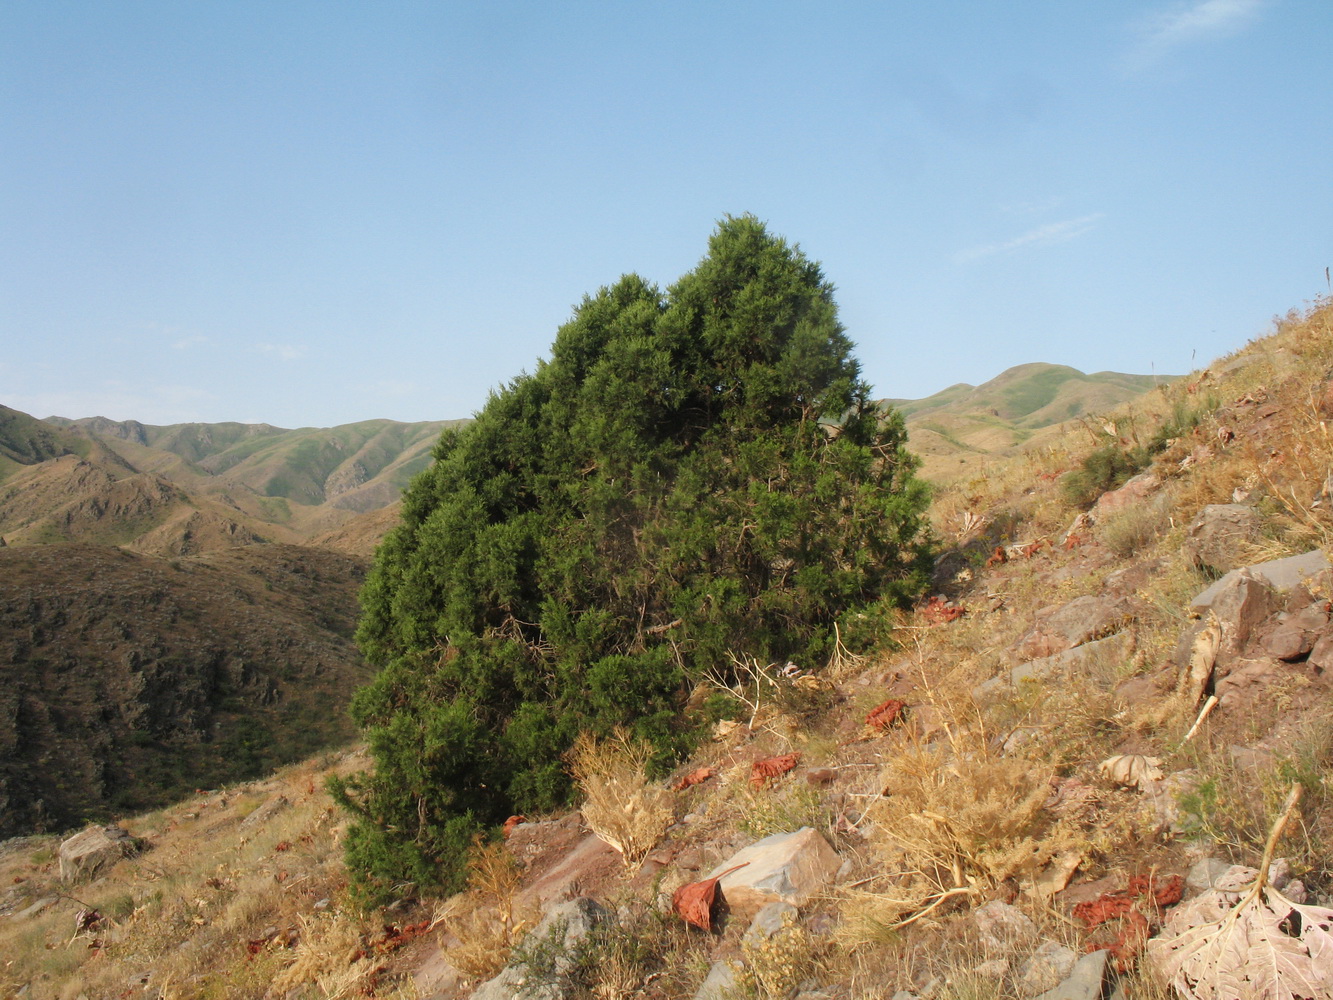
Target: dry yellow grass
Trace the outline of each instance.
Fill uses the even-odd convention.
[[[596,835],[620,852],[629,867],[638,867],[651,851],[673,820],[671,793],[667,789],[647,779],[645,772],[653,751],[646,742],[634,739],[626,730],[617,730],[611,737],[599,740],[586,733],[580,735],[568,757],[571,772],[584,798],[581,810],[585,820]]]

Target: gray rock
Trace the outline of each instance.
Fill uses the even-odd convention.
[[[1076,963],[1070,976],[1054,988],[1040,995],[1036,1000],[1100,1000],[1103,994],[1106,970],[1110,953],[1106,949],[1086,954]]]
[[[60,901],[58,896],[49,896],[38,899],[23,910],[13,914],[10,919],[13,920],[22,920],[31,918],[40,914]]]
[[[1051,656],[1120,630],[1129,620],[1129,607],[1125,599],[1104,595],[1087,595],[1061,605],[1044,608],[1037,613],[1034,628],[1019,640],[1014,648],[1020,659],[1029,660]]]
[[[1262,536],[1263,518],[1255,508],[1244,504],[1211,504],[1201,509],[1189,526],[1182,550],[1188,559],[1197,566],[1223,573],[1239,568],[1238,552],[1242,543],[1256,541]]]
[[[972,689],[971,694],[975,702],[983,705],[988,704],[1002,696],[1010,687],[1010,681],[1003,675],[997,675],[979,684]]]
[[[842,861],[817,831],[807,827],[791,833],[772,835],[746,847],[715,868],[708,877],[716,877],[728,869],[743,865],[721,879],[718,886],[732,911],[756,911],[771,902],[782,901],[798,907],[834,877]]]
[[[1032,955],[1019,966],[1017,984],[1023,993],[1030,996],[1053,989],[1070,975],[1079,958],[1076,952],[1057,941],[1047,940]]]
[[[1201,612],[1213,606],[1213,601],[1224,588],[1229,585],[1235,575],[1247,569],[1275,589],[1282,592],[1289,591],[1306,580],[1330,568],[1330,562],[1321,550],[1314,550],[1304,554],[1266,562],[1230,572],[1200,593],[1191,602],[1192,609]]]
[[[756,915],[745,933],[744,938],[753,941],[769,939],[789,923],[794,923],[798,914],[797,907],[782,901],[776,901],[763,906]]]
[[[1039,680],[1062,675],[1083,675],[1089,673],[1099,662],[1123,661],[1133,654],[1134,638],[1132,632],[1124,631],[1103,639],[1091,641],[1046,657],[1030,660],[1013,668],[1009,677],[1015,686],[1026,680]]]
[[[707,976],[694,996],[694,1000],[725,1000],[734,995],[736,982],[736,974],[732,966],[727,961],[719,961],[712,965]]]
[[[62,842],[59,849],[60,874],[63,880],[76,881],[93,877],[102,869],[121,859],[136,854],[142,847],[124,828],[113,826],[91,827]]]
[[[597,925],[612,919],[610,912],[597,901],[587,897],[580,897],[551,908],[524,940],[524,944],[547,942],[554,950],[552,974],[537,976],[522,963],[511,964],[473,993],[472,1000],[562,1000],[570,993],[566,978],[575,965],[580,946]]]

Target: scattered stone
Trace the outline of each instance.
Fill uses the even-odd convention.
[[[1321,672],[1333,667],[1333,633],[1326,633],[1316,641],[1306,661],[1307,665]]]
[[[245,818],[240,825],[243,830],[260,826],[267,822],[274,815],[288,807],[290,803],[284,795],[277,795],[263,803]]]
[[[529,971],[522,962],[506,966],[497,976],[483,984],[472,995],[472,1000],[513,1000],[518,997],[534,1000],[561,1000],[569,994],[560,982],[573,968],[578,956],[579,946],[596,925],[612,919],[612,914],[598,902],[588,897],[580,897],[554,907],[545,914],[540,922],[525,939],[525,943],[551,941],[553,946],[555,979],[529,985]]]
[[[1024,994],[1031,996],[1053,989],[1069,977],[1078,961],[1078,954],[1066,946],[1054,940],[1047,940],[1030,957],[1019,966],[1017,985]]]
[[[1294,662],[1306,656],[1312,651],[1316,642],[1329,627],[1329,606],[1325,601],[1311,603],[1300,609],[1285,615],[1263,641],[1263,648],[1269,655],[1286,662]]]
[[[793,833],[772,835],[746,847],[715,868],[709,877],[716,877],[728,869],[743,865],[720,880],[719,887],[731,911],[756,911],[772,901],[783,901],[799,907],[838,872],[841,860],[820,834],[811,828],[805,827]]]
[[[1079,959],[1068,978],[1052,989],[1040,995],[1036,1000],[1100,1000],[1103,993],[1106,970],[1110,953],[1108,950],[1100,950],[1088,954]]]
[[[1240,659],[1231,663],[1225,675],[1216,681],[1214,691],[1222,708],[1231,708],[1251,704],[1263,689],[1289,670],[1276,660],[1265,658],[1261,659]]]
[[[1277,765],[1277,756],[1272,752],[1263,748],[1234,745],[1229,748],[1229,753],[1234,764],[1238,771],[1247,772],[1255,776],[1271,774]]]
[[[137,853],[140,849],[139,843],[123,828],[113,825],[104,827],[91,827],[62,842],[59,849],[60,874],[63,880],[74,881],[93,877],[104,867]]]
[[[779,901],[768,904],[761,908],[752,921],[744,936],[745,940],[765,940],[771,938],[788,924],[794,922],[798,914],[797,908],[786,902]]]
[[[1112,593],[1127,595],[1133,594],[1143,589],[1147,584],[1166,564],[1165,559],[1150,559],[1137,561],[1128,566],[1110,573],[1106,578],[1105,590]]]
[[[736,977],[735,970],[728,961],[718,961],[712,965],[706,978],[694,996],[694,1000],[724,1000],[735,995]]]
[[[1243,543],[1257,541],[1262,537],[1263,517],[1254,507],[1244,504],[1210,504],[1201,509],[1189,526],[1182,551],[1194,565],[1221,574],[1237,569],[1242,564],[1236,556]]]
[[[995,899],[973,911],[972,918],[983,940],[997,950],[1003,949],[1016,939],[1033,935],[1036,930],[1035,924],[1022,911],[1010,904]]]
[[[1002,674],[990,678],[974,687],[971,692],[974,701],[981,705],[988,704],[1002,695],[1010,686],[1010,680]]]
[[[808,770],[805,773],[806,781],[811,785],[817,786],[831,784],[837,777],[836,771],[830,768],[817,768]]]
[[[1330,562],[1321,550],[1315,550],[1300,555],[1269,561],[1229,572],[1194,598],[1190,606],[1198,612],[1213,606],[1214,600],[1223,589],[1230,585],[1235,576],[1248,570],[1252,575],[1261,578],[1271,587],[1282,592],[1287,592],[1308,579],[1330,568]]]
[[[1202,776],[1197,770],[1189,769],[1170,774],[1161,780],[1144,783],[1141,790],[1153,809],[1159,828],[1178,835],[1184,833],[1198,822],[1199,817],[1185,812],[1180,801],[1195,792],[1202,780]]]
[[[1000,979],[1008,973],[1010,965],[1009,960],[1004,958],[996,958],[984,961],[972,970],[975,975],[991,979]]]
[[[313,909],[316,911],[323,911],[328,909],[331,905],[331,900],[328,898],[323,898],[313,903]]]

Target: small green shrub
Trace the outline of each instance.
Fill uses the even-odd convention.
[[[1060,485],[1061,493],[1066,502],[1073,506],[1084,508],[1091,506],[1103,493],[1118,488],[1144,468],[1150,457],[1144,448],[1127,449],[1116,443],[1108,443],[1095,450],[1084,459],[1079,468],[1067,473],[1062,479]]]

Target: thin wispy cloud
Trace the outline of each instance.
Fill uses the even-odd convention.
[[[1067,242],[1092,231],[1105,213],[1094,213],[1088,215],[1047,224],[1031,229],[1012,239],[999,243],[976,246],[959,252],[954,258],[956,263],[963,263],[999,254],[1009,253],[1025,248],[1041,247]]]
[[[1147,18],[1139,26],[1140,40],[1128,58],[1130,68],[1139,68],[1158,60],[1180,47],[1236,34],[1253,24],[1270,0],[1196,0],[1191,3],[1177,6]]]
[[[284,360],[296,360],[305,356],[306,348],[297,345],[264,343],[256,344],[256,351]]]
[[[208,338],[201,334],[193,334],[175,340],[171,345],[173,349],[180,351],[184,351],[194,347],[203,345],[209,342]]]

